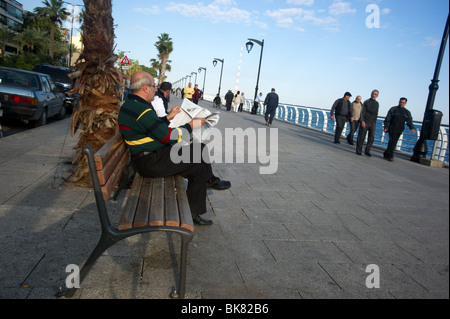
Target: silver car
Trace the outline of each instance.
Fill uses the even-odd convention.
[[[0,67],[0,99],[3,116],[3,118],[17,119],[25,121],[32,121],[35,126],[41,126],[47,124],[47,119],[54,116],[58,119],[64,119],[66,114],[66,107],[64,102],[65,96],[55,85],[50,76],[45,74],[10,68]]]

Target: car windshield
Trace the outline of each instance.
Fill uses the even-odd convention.
[[[0,70],[0,85],[3,85],[13,87],[26,89],[31,90],[38,90],[39,88],[38,80],[37,75],[32,74],[18,71],[8,70]]]

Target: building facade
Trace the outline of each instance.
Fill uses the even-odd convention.
[[[22,32],[23,22],[23,5],[17,1],[13,0],[0,0],[0,30],[5,26],[12,31],[17,33]],[[8,55],[17,53],[17,47],[14,43],[8,42],[6,45],[5,55]],[[0,48],[1,51],[1,45]]]

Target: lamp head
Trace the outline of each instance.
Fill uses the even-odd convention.
[[[246,43],[246,48],[248,52],[249,53],[250,53],[254,45],[255,44],[251,41],[250,41]]]

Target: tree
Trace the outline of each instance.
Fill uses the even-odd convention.
[[[37,48],[41,48],[46,47],[45,44],[46,44],[47,34],[38,29],[30,28],[32,27],[27,27],[20,33],[16,35],[15,39],[16,43],[20,46],[21,45],[25,46],[28,52],[35,52]]]
[[[1,55],[4,59],[5,56],[6,50],[6,45],[14,40],[15,35],[14,32],[10,31],[6,26],[3,26],[0,30],[0,35],[1,51]]]
[[[46,7],[36,7],[34,10],[37,15],[42,17],[46,17],[51,20],[50,37],[49,54],[52,58],[54,57],[55,39],[55,30],[57,24],[62,25],[62,20],[65,20],[69,14],[63,6],[64,1],[60,0],[44,0],[43,3]]]
[[[159,40],[155,43],[155,47],[156,47],[159,53],[158,57],[160,61],[161,66],[158,81],[160,85],[165,79],[165,73],[167,69],[167,63],[169,59],[170,55],[173,50],[173,44],[172,40],[167,33],[162,33],[161,36],[157,36]]]
[[[73,162],[78,164],[76,171],[69,179],[70,182],[91,183],[86,159],[82,152],[82,148],[86,145],[91,146],[95,152],[117,133],[117,119],[120,106],[119,101],[119,86],[122,82],[121,76],[114,64],[117,58],[114,54],[114,28],[112,14],[112,5],[111,0],[84,0],[84,22],[82,26],[84,49],[76,64],[76,71],[71,75],[78,78],[77,91],[80,95],[80,108],[73,113],[71,126],[72,134],[79,130],[78,144],[74,147],[79,151]]]

